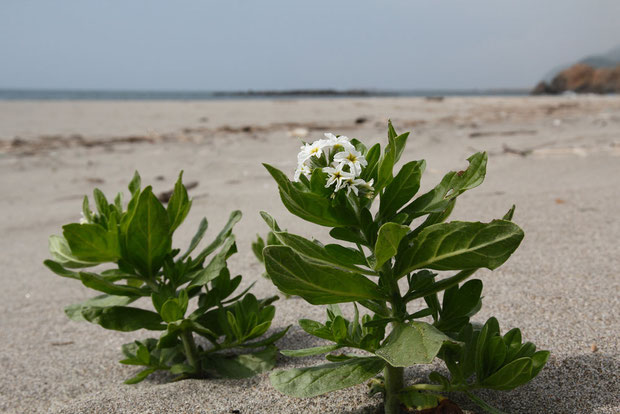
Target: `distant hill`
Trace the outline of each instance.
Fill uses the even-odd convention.
[[[533,89],[532,94],[556,94],[571,91],[579,93],[620,93],[620,44],[604,54],[587,56],[575,63],[563,65],[555,68],[547,74],[539,84]]]
[[[597,55],[590,55],[576,62],[561,65],[554,68],[545,75],[542,80],[543,82],[550,83],[556,75],[577,63],[585,64],[594,68],[612,68],[620,64],[620,44],[606,53]]]

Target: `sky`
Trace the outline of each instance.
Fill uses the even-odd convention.
[[[0,88],[88,89],[107,90],[185,90],[189,91],[289,89],[298,88],[454,89],[531,88],[553,68],[591,54],[602,53],[620,44],[620,1],[616,0],[330,0],[297,1],[293,0],[0,0]]]

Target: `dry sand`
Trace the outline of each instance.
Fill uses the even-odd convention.
[[[399,130],[414,130],[403,159],[427,158],[428,168],[422,186],[429,189],[446,171],[466,166],[465,158],[475,151],[486,150],[491,154],[486,183],[462,196],[452,218],[488,221],[502,215],[514,202],[517,206],[515,218],[527,235],[519,251],[498,271],[478,273],[485,283],[484,307],[477,320],[496,314],[504,330],[519,325],[525,337],[553,354],[547,366],[535,381],[511,393],[481,393],[490,403],[509,413],[620,413],[619,359],[620,281],[620,97],[581,97],[575,98],[448,98],[442,101],[415,99],[254,100],[209,102],[0,102],[0,270],[0,411],[11,413],[157,413],[161,412],[242,413],[375,413],[380,405],[379,397],[366,397],[364,385],[312,399],[290,399],[271,389],[266,374],[247,380],[190,380],[167,384],[163,375],[131,387],[122,384],[137,368],[118,364],[120,345],[146,336],[146,332],[122,333],[103,330],[98,326],[70,321],[63,315],[63,307],[93,295],[76,282],[53,275],[40,264],[47,256],[47,235],[58,233],[62,224],[79,219],[81,197],[97,186],[109,193],[125,187],[135,168],[141,171],[144,181],[163,191],[171,188],[179,170],[184,168],[186,180],[200,182],[190,193],[195,200],[189,221],[179,230],[177,243],[185,245],[202,215],[208,216],[212,236],[232,209],[242,209],[245,218],[236,226],[240,252],[229,261],[232,270],[245,275],[245,282],[258,281],[254,291],[259,297],[276,293],[272,285],[260,277],[262,270],[248,246],[255,235],[266,231],[257,211],[268,210],[287,228],[303,235],[316,234],[314,227],[289,214],[279,203],[275,185],[259,163],[268,162],[292,173],[299,141],[288,134],[295,128],[306,128],[312,138],[327,130],[369,141],[384,140],[388,116]],[[280,301],[273,328],[282,328],[302,317],[323,318],[323,310],[296,298]],[[280,343],[282,348],[301,348],[317,342],[295,327]],[[278,367],[319,363],[320,358],[295,359],[280,357]],[[410,380],[420,379],[432,366],[406,370]],[[478,408],[454,396],[466,408],[479,413]]]

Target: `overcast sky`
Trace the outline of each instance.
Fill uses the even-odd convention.
[[[552,68],[594,53],[604,52],[620,43],[620,0],[396,0],[392,1],[338,0],[325,1],[259,0],[0,0],[0,88],[130,89],[135,90],[230,90],[308,88],[374,88],[409,89],[531,87]]]

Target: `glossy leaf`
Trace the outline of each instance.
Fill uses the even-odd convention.
[[[110,231],[96,224],[81,224],[74,223],[63,226],[63,235],[66,240],[71,250],[71,254],[81,261],[100,263],[117,261],[120,257],[120,249],[117,231]]]
[[[149,375],[157,370],[158,368],[154,367],[156,368],[148,368],[141,371],[138,374],[133,377],[129,379],[124,381],[124,383],[129,385],[138,383],[144,380]]]
[[[375,269],[379,269],[387,261],[396,255],[401,240],[406,236],[409,231],[409,227],[390,222],[383,224],[379,230],[374,250],[376,260]]]
[[[265,261],[267,272],[274,283],[281,291],[288,294],[301,296],[311,304],[324,304],[349,302],[367,299],[384,299],[376,284],[359,274],[345,271],[333,267],[311,262],[294,252],[289,246],[269,246],[264,249]]]
[[[402,211],[409,215],[408,224],[415,218],[423,215],[444,210],[449,202],[461,194],[465,191],[476,187],[482,183],[486,174],[487,154],[483,152],[479,152],[468,158],[469,164],[467,170],[459,172],[449,172],[436,187],[423,195],[417,198],[405,207]]]
[[[163,206],[152,192],[151,187],[147,187],[140,195],[134,212],[127,225],[126,229],[123,233],[126,259],[140,271],[142,275],[151,277],[162,267],[165,256],[171,251],[170,223],[168,214]]]
[[[87,287],[110,295],[123,296],[150,296],[150,291],[127,285],[121,285],[115,284],[104,278],[103,277],[93,273],[80,272],[79,274],[81,282]]]
[[[122,331],[134,331],[139,329],[160,330],[165,330],[166,326],[162,324],[162,319],[157,313],[137,308],[122,306],[113,306],[111,307],[86,307],[82,309],[82,314],[85,319],[92,323],[98,324],[107,329]]]
[[[99,307],[103,308],[113,306],[123,306],[131,303],[138,299],[138,297],[124,296],[112,296],[114,295],[103,294],[79,303],[73,304],[65,307],[64,312],[71,320],[78,321],[87,321],[82,315],[82,309],[89,307]]]
[[[495,220],[489,223],[471,222],[459,222],[441,223],[427,227],[414,238],[410,247],[397,257],[395,273],[400,277],[414,270],[424,268],[439,270],[456,270],[480,268],[484,267],[492,270],[498,267],[506,261],[519,245],[524,235],[522,230],[512,222],[501,220]]]
[[[223,244],[227,241],[232,232],[234,225],[240,221],[242,217],[241,211],[235,209],[230,215],[227,222],[222,229],[218,234],[212,243],[211,243],[204,249],[200,252],[192,262],[192,264],[197,264],[202,262],[208,255],[212,253]]]
[[[69,268],[78,268],[91,267],[100,263],[96,261],[90,261],[79,259],[72,254],[71,249],[65,238],[57,235],[50,236],[48,241],[50,253],[53,259],[64,267]]]
[[[425,160],[413,161],[404,165],[399,172],[385,189],[380,199],[380,206],[379,213],[382,218],[390,218],[404,205],[409,202],[419,189],[420,185],[420,181],[426,165]]]
[[[528,381],[531,376],[532,366],[532,362],[531,358],[524,357],[515,360],[503,367],[498,371],[481,381],[482,385],[488,388],[499,390],[509,390]]]
[[[79,272],[72,271],[64,267],[59,263],[55,261],[51,260],[45,260],[44,265],[53,272],[58,275],[63,277],[75,279],[80,280]]]
[[[322,195],[306,191],[301,191],[291,183],[284,173],[277,169],[267,164],[263,164],[268,171],[277,183],[279,188],[281,199],[286,208],[293,214],[305,220],[321,225],[331,227],[337,227],[355,224],[355,218],[342,209],[333,207],[330,200]]]
[[[349,270],[354,272],[370,274],[377,274],[370,270],[361,268],[352,264],[349,260],[340,260],[338,255],[332,253],[324,246],[316,241],[314,242],[297,235],[282,231],[277,231],[273,226],[272,232],[281,244],[291,248],[298,254],[312,260],[312,261],[335,266],[345,270]],[[270,216],[266,220],[267,224],[276,222]],[[269,215],[263,212],[263,218]]]
[[[170,229],[171,233],[183,223],[191,207],[192,202],[189,199],[187,191],[182,182],[183,171],[181,171],[167,206],[167,212],[169,217]]]
[[[226,268],[226,261],[229,255],[229,252],[235,247],[235,238],[232,234],[225,241],[221,250],[214,256],[206,267],[196,274],[196,276],[191,280],[190,286],[202,286],[213,280],[220,275],[221,271]]]

